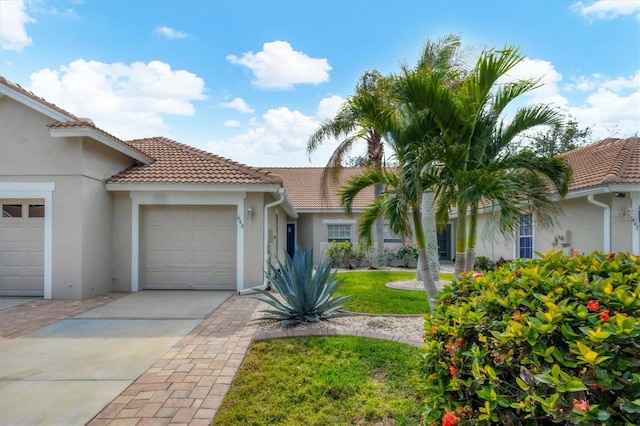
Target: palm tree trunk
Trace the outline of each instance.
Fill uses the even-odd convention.
[[[418,252],[419,269],[427,298],[431,311],[432,311],[436,308],[438,291],[431,269],[429,259],[426,248],[424,231],[422,227],[421,218],[422,215],[420,209],[416,206],[412,211],[413,216],[415,235]]]
[[[466,266],[466,239],[467,235],[466,228],[466,206],[462,206],[458,205],[458,215],[456,223],[456,256],[454,270],[454,278],[457,279],[461,273],[467,271]]]
[[[477,239],[477,232],[478,210],[478,204],[474,203],[471,207],[469,217],[469,225],[467,241],[467,247],[465,255],[465,266],[467,269],[469,271],[473,269],[475,264],[475,250]]]
[[[422,278],[423,284],[431,312],[433,312],[437,304],[438,289],[437,289],[435,280],[433,278],[432,271],[430,270],[430,266],[428,257],[425,247],[421,248],[418,248],[418,259],[420,267]]]
[[[427,253],[429,258],[431,272],[435,281],[439,281],[440,269],[437,234],[436,223],[434,208],[434,194],[432,190],[423,191],[422,198],[422,224],[425,235]]]

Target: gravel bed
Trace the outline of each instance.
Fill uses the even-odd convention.
[[[278,332],[284,330],[322,329],[337,330],[354,334],[374,333],[393,340],[400,339],[419,342],[424,329],[424,318],[420,315],[387,315],[357,314],[314,323],[303,323],[285,328],[282,327],[281,323],[276,321],[255,320],[264,314],[259,312],[269,307],[265,304],[259,307],[254,317],[254,321],[257,321],[257,332],[262,333]],[[422,282],[415,280],[410,281],[398,281],[391,283],[390,287],[407,290],[424,291]],[[441,289],[448,281],[439,281],[437,286]]]

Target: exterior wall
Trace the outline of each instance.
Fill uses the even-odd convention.
[[[80,138],[51,138],[47,126],[53,120],[5,96],[0,103],[0,181],[12,183],[29,182],[51,183],[55,185],[48,212],[52,217],[52,240],[51,267],[52,297],[63,299],[82,299],[116,289],[112,283],[112,237],[111,196],[104,188],[104,179],[132,164],[133,160],[126,156],[91,140]]]
[[[248,193],[245,202],[244,253],[245,257],[244,264],[244,288],[251,288],[262,284],[263,280],[263,272],[264,266],[263,262],[264,256],[263,232],[264,214],[264,207],[266,195],[262,193]],[[247,210],[250,206],[253,212],[250,220],[248,216]]]
[[[496,220],[492,213],[481,214],[478,219],[476,253],[477,256],[485,256],[495,260],[501,257],[505,259],[513,259],[514,255],[515,239],[503,236],[497,228]],[[453,241],[453,257],[455,257],[455,238]]]
[[[129,192],[112,192],[113,200],[113,230],[112,237],[113,259],[113,277],[116,291],[131,291],[131,238],[132,226],[131,222],[132,212],[132,201]]]
[[[563,212],[557,219],[557,223],[551,229],[543,229],[534,224],[534,250],[543,254],[551,249],[562,250],[567,254],[577,251],[586,254],[604,249],[604,209],[588,202],[587,197],[560,201]],[[594,196],[595,200],[610,206],[610,218],[611,252],[632,252],[632,233],[639,233],[632,220],[632,203],[628,193],[623,197],[618,197],[613,192]],[[503,237],[495,228],[487,213],[480,216],[478,224],[479,233],[476,254],[480,256],[486,256],[495,260],[501,256],[511,260],[516,252],[516,239]]]

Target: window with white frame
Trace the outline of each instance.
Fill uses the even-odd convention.
[[[518,246],[519,254],[519,258],[533,258],[533,222],[532,215],[529,214],[521,217],[519,223]]]
[[[340,242],[351,241],[352,225],[350,224],[328,224],[328,242]]]

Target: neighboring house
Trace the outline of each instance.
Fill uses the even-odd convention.
[[[274,254],[282,253],[286,245],[286,222],[297,215],[283,187],[282,178],[270,172],[250,167],[162,138],[154,138],[125,142],[100,130],[89,120],[78,118],[16,85],[0,77],[0,247],[0,295],[42,296],[46,298],[83,299],[113,291],[137,291],[143,289],[227,289],[240,291],[263,284],[263,270]]]
[[[107,292],[149,289],[226,289],[241,292],[264,284],[263,270],[286,250],[291,254],[296,244],[313,247],[317,262],[331,241],[356,241],[359,214],[373,199],[373,189],[363,192],[354,202],[354,216],[346,216],[335,193],[340,185],[329,184],[324,192],[322,182],[322,168],[253,168],[161,137],[124,141],[97,128],[91,120],[79,118],[0,77],[0,296],[41,296],[59,299],[84,299]],[[494,258],[532,257],[533,253],[554,247],[568,251],[590,252],[594,250],[640,252],[639,212],[640,196],[640,139],[609,139],[564,154],[575,171],[569,195],[561,203],[565,212],[554,231],[541,231],[525,217],[515,238],[507,239],[492,231],[487,213],[480,219],[477,253]],[[440,259],[453,259],[455,228],[450,224],[439,237]],[[385,247],[392,249],[402,246],[402,240],[385,229]],[[360,169],[343,169],[341,183],[358,173]]]
[[[589,253],[595,251],[640,253],[640,138],[632,137],[625,139],[606,139],[562,154],[573,170],[573,176],[568,195],[560,202],[563,212],[558,218],[558,224],[552,229],[540,229],[530,217],[522,217],[519,228],[513,238],[504,238],[494,228],[488,214],[482,215],[478,225],[479,233],[477,254],[496,260],[501,257],[507,259],[535,257],[535,252],[543,253],[553,248],[569,254],[574,252]]]

